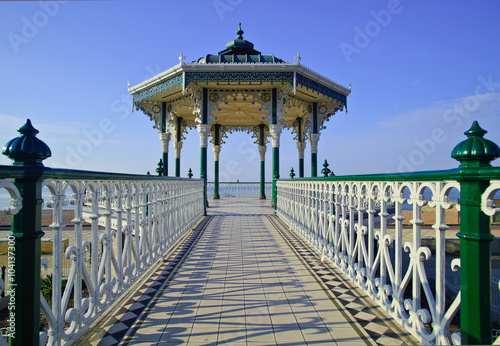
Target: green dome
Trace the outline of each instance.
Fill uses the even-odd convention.
[[[226,49],[221,51],[216,55],[209,54],[197,60],[196,63],[286,63],[282,59],[278,58],[273,55],[263,55],[258,51],[254,49],[254,44],[246,40],[242,36],[244,32],[241,28],[241,23],[239,23],[239,28],[236,32],[238,38],[226,44]]]
[[[35,136],[40,132],[32,126],[30,119],[28,119],[25,125],[24,125],[17,130],[22,136],[10,140],[3,148],[2,153],[10,158],[14,161],[14,165],[18,165],[22,166],[29,165],[43,166],[42,161],[51,156],[51,150],[45,143]]]
[[[480,127],[477,121],[474,121],[471,128],[464,133],[468,138],[457,145],[453,150],[451,156],[463,164],[467,164],[476,162],[482,165],[489,165],[489,163],[500,156],[500,148],[493,142],[482,137],[488,132]]]

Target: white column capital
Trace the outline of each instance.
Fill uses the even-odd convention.
[[[264,145],[260,145],[262,146],[259,146],[260,160],[261,161],[265,161],[265,155],[267,148],[268,147]]]
[[[280,144],[280,135],[283,129],[283,128],[281,125],[277,124],[270,124],[269,127],[270,134],[272,138],[272,147],[275,148],[279,148]]]
[[[220,154],[221,148],[221,146],[219,145],[214,145],[213,147],[214,157],[214,161],[219,161]]]
[[[297,142],[297,146],[299,157],[299,159],[304,159],[304,153],[306,146],[306,142]]]
[[[182,141],[178,141],[180,142],[175,141],[173,144],[175,152],[175,156],[176,160],[178,157],[180,160],[181,156],[181,151],[183,143]]]
[[[311,144],[311,153],[317,153],[317,146],[319,141],[320,135],[319,133],[313,133],[309,135],[309,139]]]
[[[205,147],[205,149],[208,145],[208,135],[210,132],[211,125],[205,124],[199,124],[198,126],[197,124],[197,129],[200,136],[200,147]]]
[[[162,148],[162,153],[168,153],[169,151],[169,143],[171,136],[171,134],[169,133],[159,133],[159,137],[161,142]]]

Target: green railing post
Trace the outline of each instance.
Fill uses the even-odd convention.
[[[24,174],[22,178],[16,178],[15,183],[22,197],[23,208],[12,218],[12,228],[10,236],[14,238],[15,244],[13,250],[14,261],[9,260],[8,268],[9,280],[6,284],[8,293],[11,297],[9,301],[9,319],[12,319],[15,327],[9,339],[9,345],[39,345],[40,313],[40,272],[41,238],[44,234],[41,229],[41,219],[42,203],[41,190],[43,167],[42,161],[51,156],[50,148],[35,136],[39,131],[34,128],[29,120],[18,131],[22,136],[10,140],[3,149],[3,153],[14,161],[13,165],[24,167]]]
[[[466,345],[475,344],[492,344],[491,317],[491,258],[490,243],[494,238],[491,233],[490,226],[490,218],[481,209],[481,196],[489,185],[489,180],[481,178],[479,172],[481,168],[491,167],[490,162],[500,156],[500,148],[494,143],[482,137],[486,132],[475,121],[470,129],[465,132],[468,139],[458,144],[452,152],[452,157],[460,161],[460,176],[459,180],[461,189],[459,202],[460,206],[460,231],[457,235],[460,239],[460,258],[461,262],[460,277],[461,300],[460,311],[460,321],[462,344]]]

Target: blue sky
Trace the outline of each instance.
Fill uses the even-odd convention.
[[[40,132],[38,136],[50,146],[53,156],[45,161],[45,166],[116,172],[137,173],[153,172],[162,153],[157,132],[144,114],[131,111],[131,99],[127,91],[127,83],[134,85],[177,64],[181,52],[191,61],[210,53],[215,54],[236,37],[235,31],[241,21],[245,38],[264,54],[273,54],[291,63],[299,51],[302,64],[344,85],[352,84],[352,92],[348,99],[348,114],[338,113],[327,122],[319,143],[318,162],[327,159],[336,174],[382,173],[446,169],[459,166],[449,155],[455,145],[465,138],[463,134],[475,119],[488,131],[486,137],[500,144],[500,2],[491,0],[477,2],[416,0],[386,1],[289,1],[212,0],[204,1],[4,1],[0,2],[0,145],[17,135],[16,129],[29,117]],[[239,133],[231,135],[221,152],[221,181],[257,181],[259,176],[259,155],[249,135]],[[192,130],[183,146],[181,173],[185,175],[190,166],[199,176],[199,141],[197,132]],[[298,170],[297,148],[289,132],[284,131],[281,142],[281,177],[287,177],[291,166]],[[310,174],[309,144],[306,149],[306,175]],[[267,154],[267,174],[270,179],[271,151],[269,147]],[[174,157],[171,143],[169,169],[173,173]],[[209,172],[213,172],[212,153],[209,147]],[[10,160],[2,155],[0,164],[10,164]]]

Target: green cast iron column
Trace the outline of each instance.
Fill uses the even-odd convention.
[[[15,260],[9,260],[7,269],[11,278],[6,284],[10,297],[9,316],[14,322],[15,328],[9,339],[9,345],[39,345],[40,303],[40,266],[41,238],[44,234],[41,229],[41,217],[42,201],[41,190],[43,167],[42,161],[51,156],[50,148],[35,136],[38,132],[28,119],[25,125],[18,129],[21,136],[13,139],[4,146],[3,154],[14,160],[14,166],[21,166],[25,168],[23,177],[15,179],[15,184],[23,199],[23,207],[17,214],[12,217],[12,230],[9,238],[12,237],[15,243],[12,249],[8,248]]]
[[[176,177],[180,177],[181,165],[181,159],[182,137],[182,123],[183,119],[182,117],[178,117],[177,119],[176,117],[176,137],[174,145],[175,153],[175,175]]]
[[[304,151],[304,144],[305,146],[304,139],[302,122],[302,118],[297,118],[296,120],[298,125],[297,126],[298,140],[297,147],[298,145],[299,157],[299,178],[303,178],[304,176],[304,157],[303,159]]]
[[[311,153],[311,177],[317,177],[317,153]]]
[[[460,310],[460,321],[462,344],[466,345],[475,344],[492,344],[491,323],[491,258],[490,243],[494,238],[491,233],[490,226],[490,219],[481,209],[481,198],[483,193],[489,185],[489,180],[481,179],[479,172],[481,168],[491,167],[490,162],[500,156],[500,150],[496,144],[483,138],[485,132],[475,120],[470,130],[465,133],[468,139],[458,144],[452,152],[452,157],[460,161],[460,201],[460,231],[457,235],[460,239],[460,257],[461,261],[460,278],[461,299]]]
[[[313,114],[312,129],[312,133],[310,134],[311,148],[311,177],[317,177],[317,143],[319,138],[318,129],[317,103],[313,103]]]
[[[162,102],[162,118],[161,129],[162,151],[162,159],[164,172],[164,176],[168,176],[168,152],[169,138],[169,134],[166,133],[166,102]]]
[[[213,199],[220,199],[219,188],[219,161],[217,160],[218,161],[214,161],[214,195]]]
[[[260,123],[259,128],[259,143],[260,165],[260,195],[259,199],[266,199],[265,190],[265,160],[266,144],[265,129],[265,125]]]
[[[221,141],[220,138],[220,124],[214,124],[214,137],[213,135],[214,143],[213,147],[214,155],[214,199],[220,199],[219,190],[219,158]]]
[[[276,208],[277,200],[277,193],[276,180],[279,179],[279,142],[280,136],[282,129],[280,124],[278,124],[277,94],[277,90],[275,87],[272,91],[272,103],[271,124],[269,127],[272,139],[273,170],[272,172],[273,182],[272,191],[273,189],[272,198],[272,207]]]
[[[201,150],[200,161],[200,178],[204,180],[204,215],[207,216],[207,206],[208,202],[207,195],[207,157],[208,135],[210,131],[210,125],[208,125],[208,92],[207,88],[203,88],[202,95],[201,124],[198,125],[198,130],[200,137],[200,144]]]
[[[260,161],[260,195],[259,199],[266,199],[265,190],[265,161]]]
[[[180,177],[180,158],[175,158],[175,177]]]

